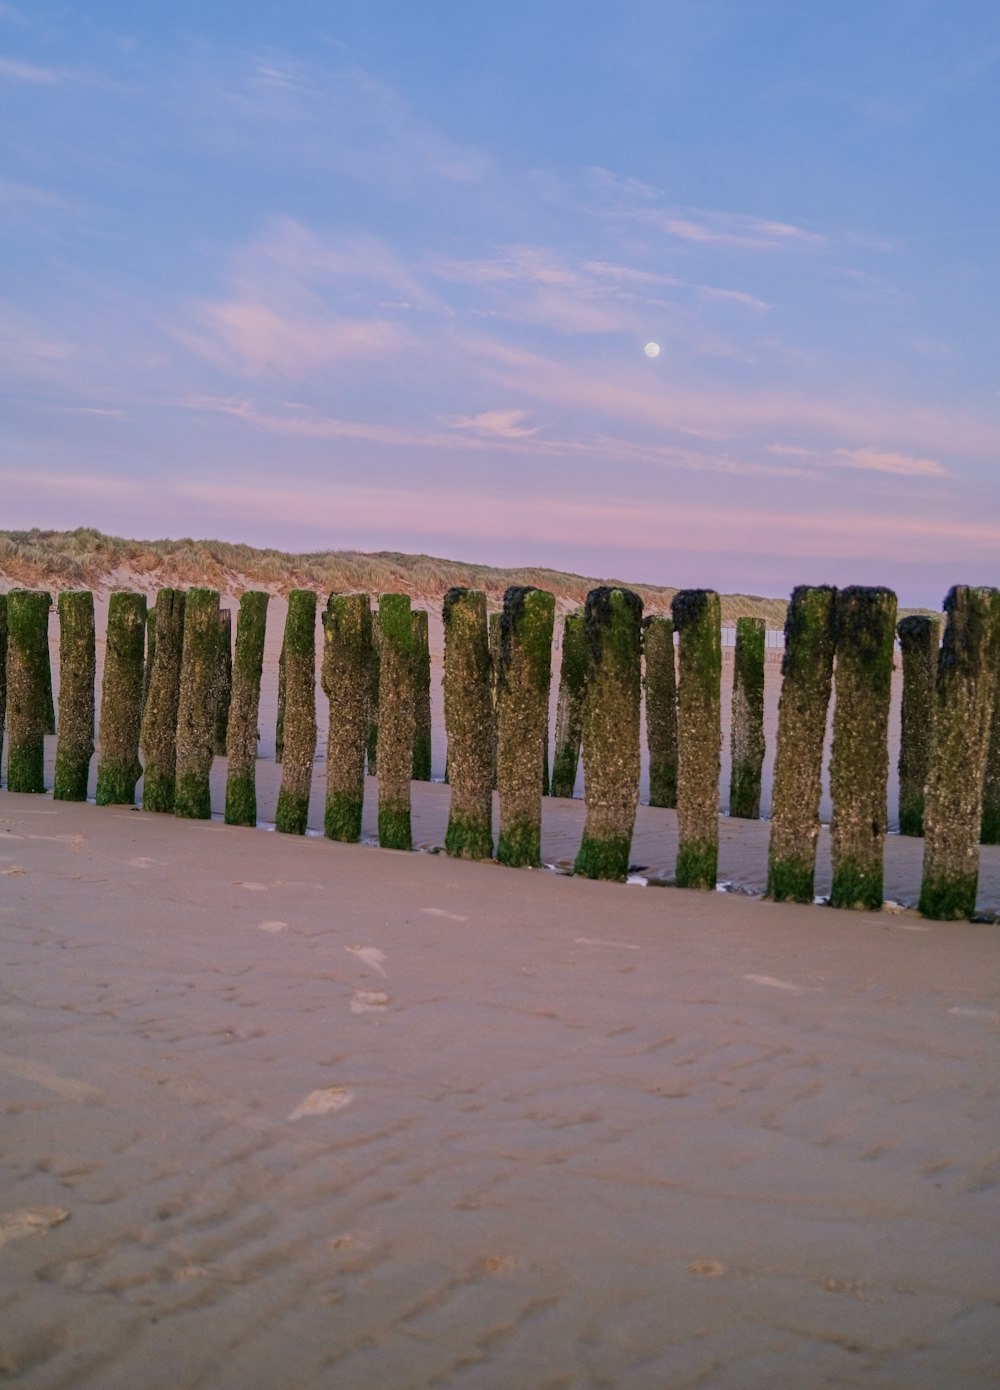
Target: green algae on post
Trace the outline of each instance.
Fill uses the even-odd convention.
[[[651,615],[643,619],[643,645],[645,668],[645,688],[647,745],[649,757],[649,804],[654,807],[677,808],[678,750],[678,722],[676,666],[673,620],[662,615]]]
[[[446,592],[443,603],[444,645],[444,710],[448,752],[450,803],[445,849],[453,858],[490,859],[493,852],[492,813],[492,791],[494,759],[492,681],[486,593],[455,587]]]
[[[194,587],[187,592],[177,719],[175,815],[182,818],[209,819],[211,815],[210,784],[215,726],[219,632],[219,595],[217,590]]]
[[[317,736],[315,693],[316,612],[317,598],[313,590],[292,590],[289,595],[283,647],[285,661],[284,668],[283,770],[276,815],[276,829],[280,832],[303,835],[307,827],[308,809]]]
[[[500,665],[500,652],[501,640],[500,635],[502,612],[496,611],[488,615],[488,635],[491,666],[492,730],[493,747],[492,754],[492,786],[495,791],[497,787],[498,708],[499,704],[498,693],[498,685]]]
[[[532,587],[512,586],[506,590],[500,622],[497,685],[498,744],[497,751],[497,779],[501,804],[497,861],[511,867],[533,867],[541,864],[541,807],[545,737],[547,729],[555,600],[553,594]]]
[[[1000,593],[996,589],[954,586],[944,601],[946,624],[939,653],[931,759],[924,809],[924,854],[919,909],[924,916],[939,920],[971,918],[975,910],[978,881],[983,785],[993,704],[997,688],[998,647],[1000,643]]]
[[[1000,844],[1000,672],[997,676],[997,687],[994,699],[983,788],[983,802],[980,839],[983,844]]]
[[[213,751],[216,756],[227,756],[227,732],[232,689],[232,614],[230,609],[221,609],[219,613],[219,627],[215,674],[215,713],[213,733]]]
[[[601,586],[588,593],[585,608],[585,624],[589,661],[583,712],[582,744],[586,806],[586,820],[574,872],[593,879],[626,880],[637,803],[640,770],[641,640],[642,600],[630,590]]]
[[[833,808],[831,830],[832,884],[830,902],[834,908],[880,911],[883,900],[883,856],[887,822],[888,729],[897,603],[895,592],[881,587],[851,586],[839,591],[835,608],[835,699],[830,777]]]
[[[46,673],[50,672],[48,640],[48,620],[52,597],[45,591],[14,589],[7,594],[8,644],[6,670],[7,676],[8,791],[40,794],[44,789],[44,742],[47,709],[46,696]]]
[[[256,785],[256,766],[260,693],[269,595],[265,592],[249,590],[242,595],[238,614],[226,743],[228,760],[225,805],[225,822],[230,825],[255,826],[257,816]]]
[[[59,595],[58,610],[60,625],[60,685],[58,733],[53,790],[53,800],[86,801],[90,763],[94,750],[96,653],[93,594],[88,591],[65,591]]]
[[[370,776],[376,776],[378,769],[379,683],[380,685],[380,633],[378,624],[373,618],[372,633],[372,643],[367,683],[366,726],[366,735],[365,742],[367,771]]]
[[[587,641],[585,616],[583,611],[567,615],[563,621],[560,675],[556,720],[555,751],[553,761],[550,793],[553,797],[572,798],[575,790],[582,738],[584,693],[590,664],[589,648]]]
[[[674,627],[679,634],[678,736],[678,778],[677,801],[678,845],[675,881],[679,887],[714,889],[717,875],[719,778],[721,762],[721,607],[718,593],[710,590],[680,590],[671,602]]]
[[[183,591],[166,588],[158,591],[155,607],[155,648],[152,662],[147,656],[147,668],[151,668],[140,738],[143,766],[143,810],[173,814],[175,803],[176,779],[176,736],[185,614],[185,595]]]
[[[330,594],[323,617],[324,640],[321,683],[329,702],[329,722],[324,830],[326,836],[336,841],[355,842],[360,839],[364,796],[368,695],[368,683],[372,657],[372,615],[368,593],[355,593],[344,595]]]
[[[0,761],[2,759],[6,721],[7,699],[7,661],[8,639],[7,596],[4,592],[0,597]]]
[[[96,799],[97,805],[134,804],[137,781],[142,772],[138,754],[143,702],[144,668],[144,642],[147,619],[147,600],[143,593],[120,591],[112,594],[109,601],[102,691]]]
[[[432,774],[432,730],[430,690],[431,682],[431,664],[428,613],[424,610],[414,610],[411,614],[413,630],[414,741],[413,746],[412,775],[414,781],[430,781]]]
[[[822,787],[822,759],[833,672],[836,589],[830,586],[796,586],[787,609],[775,761],[768,868],[767,894],[773,901],[813,902],[816,850],[820,826],[819,810]]]
[[[409,596],[383,593],[380,597],[378,614],[380,658],[378,765],[378,829],[380,846],[408,851],[412,848],[411,819],[411,784],[414,728],[413,653],[413,626]]]
[[[46,643],[44,672],[45,694],[45,716],[44,733],[50,736],[56,734],[56,717],[53,694],[51,651],[47,639]],[[51,595],[48,595],[50,609],[52,605]]]
[[[765,626],[763,618],[738,617],[734,654],[734,676],[731,711],[731,773],[729,799],[729,817],[758,819],[760,814],[761,780],[765,752],[764,719]]]
[[[898,766],[899,784],[899,834],[922,837],[925,789],[929,770],[935,700],[935,687],[939,641],[939,621],[926,616],[914,615],[900,620],[897,626],[902,658],[902,689],[900,743]]]

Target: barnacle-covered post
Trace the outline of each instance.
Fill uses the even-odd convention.
[[[650,615],[643,619],[643,643],[645,666],[645,687],[647,742],[649,757],[649,804],[654,807],[677,808],[678,741],[677,689],[673,619],[662,615]]]
[[[284,671],[283,770],[276,814],[276,829],[280,832],[303,835],[306,829],[317,733],[315,692],[316,612],[317,599],[314,591],[297,589],[289,594],[283,645],[285,661]]]
[[[594,879],[626,880],[640,778],[640,715],[642,599],[631,590],[601,586],[588,593],[585,609],[585,623],[590,662],[584,701],[582,738],[586,807],[586,818],[581,846],[575,862],[575,872]]]
[[[506,590],[500,624],[499,667],[497,678],[498,732],[497,771],[500,805],[498,861],[512,867],[541,865],[541,806],[545,736],[547,725],[555,602],[553,594],[532,587],[512,586]]]
[[[898,765],[899,783],[899,834],[922,837],[925,789],[929,770],[935,702],[935,688],[940,630],[938,619],[913,614],[899,621],[897,629],[902,659],[902,690],[900,744]]]
[[[721,605],[717,592],[709,590],[680,590],[672,600],[673,624],[679,634],[678,747],[679,751],[677,808],[678,846],[675,879],[678,886],[714,890],[717,874],[719,781],[721,757]]]
[[[255,826],[257,813],[256,788],[256,766],[260,694],[269,596],[267,592],[248,590],[241,597],[237,623],[235,653],[226,737],[228,760],[225,806],[225,822],[230,825]]]
[[[380,630],[378,622],[373,619],[372,628],[372,645],[367,680],[366,729],[365,739],[367,772],[371,776],[376,776],[378,769],[379,698],[380,674]]]
[[[213,751],[216,756],[227,756],[227,732],[232,689],[232,611],[227,608],[219,611],[219,627],[215,677],[216,684],[213,741]]]
[[[173,813],[175,806],[176,776],[176,737],[185,615],[185,592],[165,587],[158,592],[155,607],[155,647],[140,735],[143,766],[143,809],[147,811]]]
[[[444,638],[444,709],[447,740],[450,804],[445,850],[450,856],[473,859],[489,859],[492,855],[493,712],[486,594],[478,591],[452,587],[444,596],[443,608]]]
[[[584,693],[590,662],[585,616],[582,611],[566,615],[563,624],[560,676],[556,718],[555,752],[553,761],[550,794],[555,797],[570,798],[574,795],[582,738]]]
[[[135,789],[142,770],[138,754],[143,702],[144,667],[144,645],[147,617],[147,600],[143,593],[120,591],[112,594],[109,600],[102,690],[96,798],[97,805],[133,804]]]
[[[46,674],[49,670],[48,619],[52,596],[46,591],[13,589],[7,595],[8,636],[7,675],[8,790],[15,792],[39,793],[44,791],[44,740],[46,724]]]
[[[787,610],[772,801],[767,890],[773,901],[813,902],[822,777],[822,761],[833,669],[836,589],[830,586],[799,586],[794,589]]]
[[[7,700],[7,662],[8,640],[8,621],[7,594],[3,592],[0,596],[0,759],[2,759],[6,722]]]
[[[830,902],[833,907],[879,911],[883,900],[883,854],[887,823],[888,727],[897,602],[894,592],[880,587],[851,586],[838,592],[835,614],[836,663],[833,738],[830,775],[833,810],[831,828],[832,884]]]
[[[382,594],[379,601],[380,659],[378,763],[378,828],[380,845],[389,848],[407,850],[412,848],[411,819],[411,783],[414,729],[413,650],[413,627],[409,596],[396,594]]]
[[[491,663],[491,677],[492,719],[493,728],[492,733],[493,744],[492,765],[492,786],[495,791],[497,787],[498,705],[499,707],[498,685],[500,666],[500,636],[502,612],[496,611],[488,615],[489,648]]]
[[[734,677],[731,710],[731,770],[729,800],[729,817],[758,819],[760,814],[761,780],[765,749],[764,724],[765,626],[763,618],[737,617],[734,656]]]
[[[337,841],[354,842],[360,839],[363,810],[369,674],[372,660],[372,615],[368,593],[329,595],[323,619],[324,642],[321,683],[329,702],[329,722],[324,830],[327,837]]]
[[[430,781],[432,773],[431,663],[429,640],[429,620],[426,610],[412,610],[411,615],[413,634],[414,737],[413,747],[412,772],[413,781]]]
[[[213,589],[194,587],[187,592],[177,721],[175,814],[181,818],[209,819],[211,815],[210,779],[215,728],[219,634],[219,592]]]
[[[53,789],[53,800],[86,801],[90,763],[94,751],[96,652],[93,593],[88,591],[64,591],[58,597],[58,609],[60,624],[60,683],[58,732]]]
[[[939,920],[969,918],[974,914],[978,882],[983,782],[993,703],[996,695],[1000,634],[1000,593],[995,588],[954,586],[943,603],[946,621],[938,662],[931,761],[924,808],[924,855],[919,911],[927,917]]]

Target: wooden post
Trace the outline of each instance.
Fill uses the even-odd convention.
[[[584,695],[590,663],[585,617],[583,611],[566,615],[563,624],[559,690],[556,717],[556,741],[550,792],[553,797],[572,798],[574,794],[582,739]]]
[[[450,791],[449,817],[445,843],[446,852],[455,858],[491,859],[493,851],[492,814],[493,718],[486,593],[453,587],[445,594],[443,608],[444,636],[444,703]]]
[[[678,752],[678,726],[677,689],[673,619],[665,616],[651,615],[643,620],[643,643],[645,663],[645,683],[647,742],[649,757],[649,804],[654,807],[677,808]]]
[[[922,837],[925,789],[929,771],[935,701],[935,688],[940,634],[938,621],[925,616],[914,615],[903,619],[897,624],[902,660],[902,696],[899,765],[899,834]]]
[[[309,801],[317,736],[315,697],[316,610],[317,600],[315,591],[298,589],[290,591],[283,644],[284,666],[283,772],[276,815],[276,829],[280,832],[303,835],[307,827]]]
[[[731,770],[729,800],[729,817],[759,819],[762,770],[765,753],[764,718],[765,620],[749,617],[738,617],[736,625],[736,639],[734,653],[734,677],[731,710]]]
[[[60,621],[60,684],[58,733],[53,790],[53,800],[86,801],[90,763],[94,752],[96,649],[93,594],[88,591],[65,591],[59,595],[58,610]]]
[[[213,758],[217,688],[217,671],[219,636],[219,595],[216,590],[194,587],[187,591],[177,718],[175,815],[182,818],[209,819],[211,815],[210,775]]]
[[[373,644],[370,601],[367,593],[329,596],[323,621],[324,637],[322,685],[329,702],[329,729],[327,749],[327,776],[324,827],[326,836],[336,841],[357,842],[361,836],[365,778],[365,759],[368,701],[368,686]]]
[[[673,623],[679,634],[678,742],[679,754],[677,810],[678,828],[678,850],[675,877],[678,886],[714,890],[717,876],[719,779],[721,760],[721,605],[717,592],[709,590],[680,590],[672,600]]]
[[[513,867],[541,865],[541,807],[545,738],[547,729],[555,600],[553,594],[530,587],[512,586],[506,590],[500,625],[500,658],[497,682],[498,714],[497,776],[500,800],[498,862]]]
[[[109,601],[102,691],[96,800],[97,805],[134,804],[137,781],[143,772],[138,755],[143,703],[145,633],[147,620],[147,600],[143,593],[121,591],[111,594]]]
[[[259,709],[269,593],[250,590],[242,594],[237,622],[236,642],[226,739],[228,754],[225,817],[227,825],[254,826],[257,818],[256,773]]]
[[[413,627],[409,596],[396,594],[382,594],[379,603],[380,657],[378,770],[379,793],[378,810],[379,842],[384,847],[403,850],[412,849],[411,818],[411,783],[414,730],[413,656]]]
[[[13,589],[7,595],[8,639],[7,664],[8,791],[40,794],[44,789],[44,742],[47,713],[47,676],[49,672],[48,623],[51,595],[44,591]]]

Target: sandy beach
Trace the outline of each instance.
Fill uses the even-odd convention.
[[[0,1093],[5,1111],[0,1225],[0,1375],[32,1390],[207,1387],[527,1387],[984,1386],[1000,1378],[1000,1296],[994,1243],[1000,1203],[998,934],[992,926],[926,923],[911,912],[856,914],[772,904],[741,895],[617,885],[196,822],[1,792],[0,911],[5,947]],[[446,809],[446,787],[415,787],[416,839],[432,843]],[[546,806],[547,855],[574,841],[583,807],[558,801]],[[731,875],[757,827],[723,822],[723,868]],[[644,810],[636,843],[662,834],[673,813]]]

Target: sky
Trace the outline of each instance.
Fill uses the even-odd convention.
[[[797,583],[886,584],[907,604],[938,605],[951,583],[1000,583],[1000,177],[1000,5],[980,0],[508,0],[494,7],[467,0],[175,1],[165,5],[0,0],[0,527],[95,528],[132,538],[211,537],[290,550],[396,550],[499,565],[541,564],[603,578],[783,596]]]

